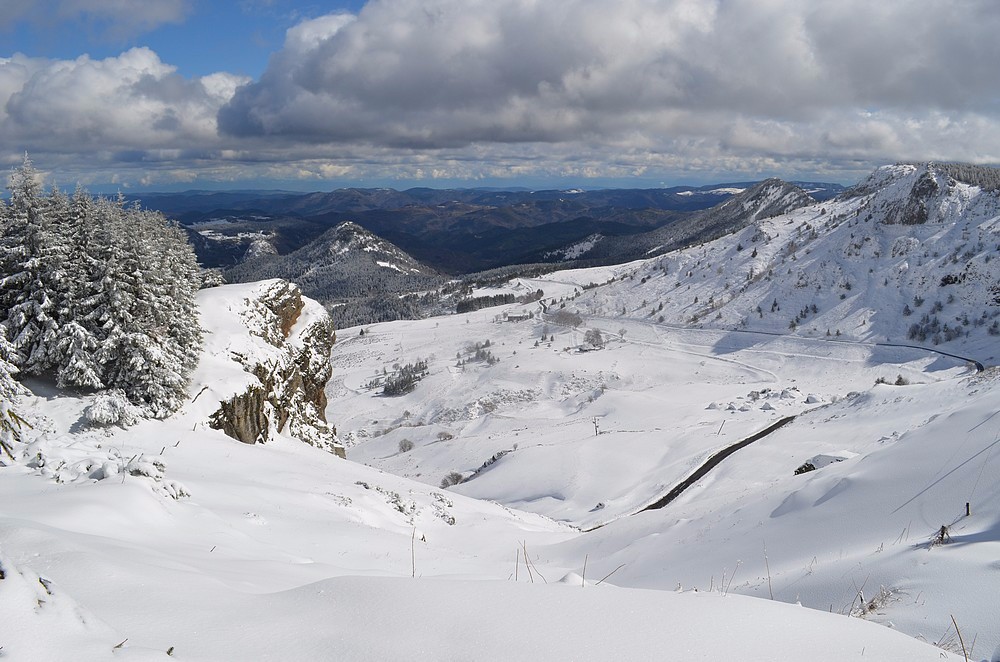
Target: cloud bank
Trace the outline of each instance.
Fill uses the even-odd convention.
[[[364,178],[681,177],[695,173],[859,173],[887,160],[920,159],[1000,162],[1000,21],[994,1],[840,0],[836,3],[791,0],[373,0],[356,15],[338,14],[307,21],[293,28],[259,80],[247,81],[223,74],[189,81],[148,50],[136,49],[104,61],[49,62],[16,57],[0,61],[0,129],[4,147],[37,145],[54,153],[99,150],[109,163],[143,160],[200,169],[210,177]]]

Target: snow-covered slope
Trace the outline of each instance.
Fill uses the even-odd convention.
[[[849,339],[923,345],[994,362],[1000,342],[1000,201],[999,193],[953,179],[939,166],[892,165],[878,170],[857,189],[838,198],[755,223],[729,236],[637,265],[625,280],[581,296],[574,304],[583,313],[607,317],[646,318],[668,324]]]
[[[488,499],[564,521],[590,531],[539,551],[542,561],[569,567],[587,557],[597,577],[617,569],[613,582],[636,587],[744,593],[867,618],[961,653],[953,616],[977,660],[999,647],[996,558],[1000,550],[995,488],[1000,431],[996,328],[1000,205],[987,173],[924,164],[889,166],[841,198],[762,220],[719,240],[654,259],[612,267],[566,271],[511,283],[513,288],[545,291],[541,304],[495,308],[448,318],[373,326],[361,337],[346,329],[335,353],[330,413],[349,445],[348,457],[433,485],[455,472],[465,480],[448,491]],[[407,395],[388,399],[371,387],[376,376],[419,358],[428,362],[428,375]],[[780,422],[785,424],[728,457],[662,509],[646,511],[715,454]],[[583,352],[585,336],[600,330],[605,348]],[[483,350],[499,361],[474,360]]]
[[[979,376],[962,362],[919,350],[768,336],[737,338],[726,332],[668,329],[644,322],[616,320],[625,336],[605,333],[605,349],[579,353],[584,332],[537,321],[497,324],[483,310],[468,316],[376,326],[336,347],[330,410],[351,442],[347,456],[434,485],[455,471],[467,479],[447,491],[499,501],[595,530],[539,551],[542,563],[572,567],[588,557],[592,574],[599,578],[625,564],[613,577],[618,585],[708,591],[725,584],[730,590],[869,618],[935,642],[947,637],[954,614],[967,637],[978,636],[979,651],[996,647],[996,577],[989,560],[999,551],[995,489],[988,477],[997,471],[1000,418],[993,417],[1000,387],[993,371]],[[733,455],[662,510],[634,514],[681,482],[712,454],[788,416],[798,417],[780,430]],[[376,371],[419,358],[429,360],[429,374],[406,396],[391,399],[364,388]],[[496,364],[469,362],[470,348],[487,340]],[[954,543],[932,548],[928,544],[945,524]],[[822,468],[798,476],[795,471],[810,461]],[[844,460],[822,466],[821,456]],[[543,332],[552,340],[533,345]],[[910,385],[892,386],[899,375]],[[968,500],[973,516],[963,517]]]
[[[757,220],[774,217],[815,202],[811,197],[798,187],[778,179],[767,179],[743,191],[734,191],[734,195],[722,204],[699,213],[696,218],[697,233],[692,234],[692,239],[707,239],[731,232]],[[646,239],[655,245],[646,252],[655,254],[677,247],[686,239],[678,233],[678,228],[668,226],[649,233]]]
[[[564,249],[565,259],[599,259],[603,261],[624,261],[656,255],[713,239],[740,229],[758,220],[780,215],[815,202],[807,193],[797,186],[778,179],[767,179],[745,189],[725,188],[717,190],[717,194],[731,196],[722,203],[674,221],[651,231],[622,237],[603,237],[599,235],[589,238],[587,242]]]
[[[281,347],[256,305],[279,285],[271,282],[210,289],[199,296],[207,348],[181,411],[165,421],[144,421],[129,429],[87,427],[81,413],[93,398],[61,392],[42,381],[29,382],[33,392],[15,403],[33,426],[0,467],[0,653],[5,660],[202,660],[567,659],[654,658],[671,649],[687,659],[791,659],[823,637],[833,641],[812,659],[839,660],[863,654],[880,659],[935,660],[941,651],[888,629],[807,609],[719,593],[680,594],[617,588],[594,574],[599,558],[553,557],[551,551],[581,535],[574,529],[544,517],[439,489],[347,461],[276,431],[267,444],[243,445],[208,426],[221,401],[255,383],[243,366],[281,359]],[[288,342],[296,344],[322,313],[308,301],[288,331]]]
[[[328,578],[357,574],[408,577],[412,574],[483,577],[484,566],[506,578],[509,552],[524,541],[530,546],[567,537],[571,531],[544,519],[439,491],[348,462],[276,430],[268,444],[246,445],[210,428],[210,419],[222,401],[257,381],[243,368],[246,361],[265,365],[283,359],[252,305],[275,285],[264,283],[208,289],[200,295],[207,350],[189,388],[189,404],[167,421],[144,421],[130,429],[86,427],[81,413],[93,398],[63,393],[40,381],[29,382],[34,394],[17,402],[20,412],[34,427],[15,448],[16,461],[0,468],[0,609],[5,616],[0,642],[5,660],[95,659],[125,655],[132,659],[164,659],[168,647],[176,647],[175,657],[198,660],[309,658],[330,609],[320,592],[300,588]],[[304,612],[277,615],[270,610],[283,600],[251,597],[298,588]],[[323,310],[309,301],[289,333],[293,344]],[[244,637],[243,628],[262,630],[279,622],[286,633],[271,643]],[[127,638],[126,649],[145,649],[145,656],[112,647]],[[371,633],[359,632],[355,643],[371,640]],[[475,524],[475,534],[461,534]]]

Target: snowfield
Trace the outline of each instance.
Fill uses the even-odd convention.
[[[1000,444],[997,379],[1000,207],[996,194],[951,179],[926,166],[894,166],[878,170],[855,194],[754,223],[735,235],[651,260],[610,267],[564,271],[517,284],[546,293],[539,304],[493,308],[448,318],[372,326],[356,338],[346,329],[335,351],[330,414],[350,448],[348,458],[433,485],[457,472],[464,480],[448,491],[497,502],[567,523],[586,533],[542,551],[553,564],[588,557],[599,575],[617,568],[614,583],[638,588],[738,592],[868,619],[961,653],[955,622],[980,659],[1000,647],[997,559],[1000,548],[996,482]],[[429,373],[410,394],[392,399],[378,395],[377,375],[419,358],[429,362]],[[661,509],[640,512],[678,487],[713,455],[792,416],[793,421],[730,456]],[[583,341],[592,330],[600,330],[605,347],[595,351]],[[497,363],[470,360],[486,343]],[[533,313],[528,321],[503,323],[504,313]],[[923,215],[925,223],[907,224],[907,215]]]
[[[547,517],[468,496],[476,481],[447,490],[348,461],[281,435],[268,445],[244,446],[204,424],[217,400],[237,388],[241,369],[227,354],[271,351],[259,336],[246,332],[245,301],[254,296],[255,286],[225,286],[200,294],[209,352],[191,387],[192,402],[168,421],[147,421],[127,430],[82,428],[78,421],[89,399],[60,393],[40,382],[30,382],[35,395],[21,403],[39,424],[26,454],[43,462],[22,461],[0,469],[0,609],[3,655],[11,660],[152,659],[229,660],[256,659],[650,659],[669,653],[681,659],[798,659],[806,650],[810,659],[940,659],[942,650],[864,620],[743,596],[745,578],[693,588],[669,586],[680,573],[656,570],[651,558],[639,564],[625,538],[650,546],[658,536],[634,531],[663,519],[663,513],[626,519],[588,534]],[[507,371],[515,383],[519,372],[506,354],[530,324],[497,326],[490,319],[475,325],[457,317],[412,324],[408,337],[447,335],[455,342],[501,328],[507,336],[495,346],[502,359],[489,370]],[[771,379],[769,369],[745,367],[728,358],[709,370],[731,386],[733,397]],[[547,390],[586,409],[580,390],[592,385],[586,364],[548,377]],[[339,363],[386,345],[377,336],[404,325],[394,324],[340,343]],[[623,344],[583,355],[544,349],[556,361],[595,363],[647,347]],[[431,367],[432,375],[405,399],[378,398],[362,391],[374,411],[388,403],[400,406],[427,389],[436,376],[460,380],[463,374]],[[770,543],[776,581],[785,579],[777,534]],[[692,356],[672,368],[680,382],[683,369],[717,362]],[[531,453],[530,435],[508,420],[506,438],[519,438]],[[449,421],[489,428],[493,413]],[[564,415],[543,399],[540,408],[557,427]],[[536,458],[552,469],[561,464],[554,453]],[[935,380],[962,371],[953,367],[929,373]],[[500,408],[526,406],[514,396]],[[461,438],[429,444],[446,449]],[[611,574],[625,554],[628,565]],[[920,371],[919,358],[906,369]]]
[[[341,329],[334,349],[326,415],[347,448],[347,461],[281,433],[264,445],[243,445],[207,425],[219,402],[244,389],[252,378],[240,363],[265,363],[275,350],[251,305],[271,283],[216,287],[198,295],[207,343],[183,408],[165,421],[147,420],[127,429],[87,427],[82,412],[94,400],[34,379],[17,408],[34,426],[0,468],[0,658],[15,660],[506,660],[511,659],[1000,660],[1000,482],[1000,373],[996,357],[997,195],[939,177],[927,223],[907,226],[885,221],[919,212],[897,202],[926,182],[925,170],[896,166],[876,173],[861,193],[754,223],[736,235],[651,260],[519,279],[488,294],[544,290],[543,300],[436,318]],[[291,345],[324,310],[309,301],[288,338]],[[395,397],[382,394],[385,383],[415,374],[413,390]]]
[[[998,371],[977,374],[966,362],[919,349],[704,330],[677,330],[638,321],[616,320],[625,336],[607,333],[605,349],[579,352],[584,332],[541,321],[495,323],[492,310],[448,318],[374,326],[363,336],[347,336],[335,348],[330,415],[349,444],[348,457],[434,486],[453,470],[467,479],[449,491],[537,513],[588,531],[538,551],[545,562],[578,571],[585,557],[597,578],[621,566],[611,579],[619,586],[689,591],[743,593],[866,618],[936,643],[955,637],[951,614],[980,651],[1000,645],[993,625],[997,619],[995,559],[998,552],[995,473],[1000,465],[1000,417],[996,414]],[[790,415],[792,423],[733,455],[665,508],[641,513],[716,452]],[[409,395],[390,399],[367,387],[376,372],[418,358],[430,359],[430,372]],[[470,346],[487,341],[499,363],[454,365]],[[950,544],[930,545],[942,525],[948,525]],[[819,469],[796,476],[797,468],[814,461]],[[595,328],[608,327],[608,319],[590,319]],[[534,345],[543,332],[552,340]]]

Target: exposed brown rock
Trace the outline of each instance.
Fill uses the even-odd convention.
[[[286,287],[277,289],[272,297],[264,300],[264,304],[278,319],[278,327],[283,338],[287,339],[293,327],[300,316],[304,305],[302,301],[301,292],[298,287],[291,283],[286,283]]]
[[[259,381],[223,403],[210,420],[211,426],[244,443],[267,443],[273,431],[282,432],[286,430],[306,442],[344,457],[344,451],[333,430],[325,421],[326,396],[325,388],[332,372],[329,362],[329,353],[336,339],[332,323],[327,317],[315,322],[301,332],[301,347],[294,347],[286,341],[304,309],[301,292],[296,285],[283,281],[270,288],[257,302],[250,302],[249,326],[270,344],[285,351],[280,358],[267,364],[253,363],[244,356],[234,357]]]
[[[221,403],[221,407],[212,417],[210,421],[211,427],[221,430],[227,435],[244,443],[253,444],[266,441],[269,424],[269,413],[266,409],[267,399],[264,387],[254,385],[250,387],[243,393]]]

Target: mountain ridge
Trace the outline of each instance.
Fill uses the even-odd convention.
[[[872,341],[963,345],[988,362],[997,356],[994,339],[1000,330],[1000,192],[957,181],[946,168],[930,164],[884,166],[859,185],[832,200],[800,207],[780,216],[759,219],[730,234],[702,245],[671,252],[638,264],[633,273],[643,279],[638,285],[623,281],[588,292],[574,303],[583,313],[613,316],[643,314],[655,321],[706,328],[760,331]],[[997,173],[996,169],[979,172],[984,181]]]
[[[696,212],[655,229],[626,237],[608,238],[597,235],[587,238],[593,245],[591,249],[575,255],[574,260],[581,263],[592,262],[613,263],[654,256],[693,244],[711,240],[737,230],[758,219],[776,216],[791,210],[817,202],[798,186],[775,178],[762,181],[736,193],[729,193],[727,199],[715,206]]]
[[[353,222],[346,221],[326,231],[315,240],[287,255],[264,254],[224,271],[225,278],[234,282],[247,282],[277,278],[296,282],[306,295],[319,301],[329,309],[338,326],[350,326],[354,323],[423,316],[413,293],[434,290],[445,282],[445,278],[435,270],[421,263],[393,244],[379,237]]]

